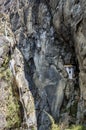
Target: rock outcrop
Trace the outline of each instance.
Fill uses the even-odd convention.
[[[85,30],[86,26],[85,24],[86,20],[85,16],[86,14],[86,0],[24,0],[1,0],[0,3],[0,96],[0,129],[3,130],[5,129],[20,130],[57,130],[59,129],[64,130],[68,128],[73,125],[83,125],[76,128],[81,130],[85,129],[86,121],[86,85],[85,81],[86,69],[86,34]],[[75,127],[72,128],[75,129]]]
[[[14,83],[12,74],[9,66],[9,62],[11,58],[10,53],[11,55],[11,47],[15,44],[14,40],[12,36],[13,36],[13,34],[10,28],[9,16],[5,14],[1,13],[0,14],[0,128],[1,130],[6,129],[15,128],[13,129],[18,128],[19,128],[21,124],[22,120],[22,114],[23,114],[21,110],[22,109],[20,104],[19,101],[20,103],[18,96],[19,98],[18,89]]]

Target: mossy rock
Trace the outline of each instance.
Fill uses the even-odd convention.
[[[86,127],[81,125],[77,125],[76,127],[75,125],[67,129],[64,130],[86,130]]]
[[[60,130],[60,127],[55,123],[54,119],[50,114],[45,111],[44,112],[49,118],[51,123],[50,130]]]
[[[51,125],[50,130],[61,130],[60,125],[56,124],[52,116],[48,113],[44,111],[47,115],[49,118],[51,122]],[[86,130],[86,126],[78,125],[74,125],[70,127],[66,129],[65,127],[64,130]]]
[[[60,130],[59,126],[55,124],[52,124],[51,129],[52,130]]]
[[[19,106],[16,102],[14,103],[11,102],[8,106],[7,109],[8,107],[7,120],[7,128],[13,128],[14,127],[15,128],[20,127],[21,123],[21,120],[19,116]]]
[[[15,129],[20,127],[21,125],[22,120],[21,115],[21,107],[19,101],[19,97],[16,95],[18,95],[18,91],[16,90],[16,86],[13,81],[14,76],[13,78],[12,73],[8,67],[9,60],[7,57],[6,60],[3,65],[4,66],[0,68],[0,79],[2,79],[5,83],[6,81],[8,86],[5,88],[7,90],[8,96],[6,100],[6,105],[7,103],[6,108],[6,118],[7,124],[6,129],[10,129],[15,128]]]
[[[20,106],[16,97],[15,98],[12,91],[12,87],[9,87],[9,93],[7,107],[7,113],[6,118],[7,116],[6,120],[7,118],[7,128],[10,128],[8,129],[12,128],[16,128],[20,127],[21,123],[21,117]]]
[[[9,56],[5,56],[4,58],[4,62],[3,62],[2,66],[6,68],[8,66],[9,60],[10,59]]]
[[[86,127],[81,125],[77,125],[76,127],[75,125],[69,128],[63,130],[86,130]],[[61,130],[59,126],[55,124],[53,124],[53,127],[52,125],[51,130]]]
[[[3,70],[1,67],[0,71],[1,69],[0,73],[0,77],[3,81],[4,79],[4,82],[7,82],[8,86],[6,88],[8,95],[7,99],[6,100],[7,104],[6,102],[7,106],[6,104],[6,113],[7,127],[5,128],[9,129],[16,128],[20,127],[22,118],[21,117],[21,108],[19,107],[21,107],[19,103],[19,97],[15,95],[18,95],[18,93],[15,88],[16,88],[16,86],[13,82],[13,77],[11,72],[9,68],[7,68],[7,69],[3,67]]]
[[[0,68],[0,79],[7,80],[5,81],[10,81],[12,76],[12,74],[9,68],[8,69],[2,68]]]

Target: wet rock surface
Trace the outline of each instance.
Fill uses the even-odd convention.
[[[81,0],[20,0],[1,0],[0,3],[0,67],[2,71],[3,65],[10,69],[13,79],[14,86],[16,86],[18,91],[18,96],[16,100],[21,103],[22,111],[17,104],[19,113],[23,113],[21,118],[20,114],[16,123],[20,126],[18,126],[14,127],[14,124],[11,123],[10,128],[6,126],[6,117],[4,112],[1,107],[2,114],[3,118],[3,123],[0,119],[1,123],[0,128],[3,130],[4,128],[9,129],[16,129],[16,127],[19,127],[20,130],[30,130],[34,129],[43,130],[48,130],[59,129],[54,123],[59,124],[60,129],[64,130],[71,125],[76,125],[80,124],[82,125],[86,125],[86,86],[85,82],[86,68],[86,51],[85,46],[86,42],[85,38],[86,32],[85,26],[86,4],[85,0],[79,1]],[[1,88],[5,87],[5,80],[0,82],[1,92],[2,92],[0,95],[5,95],[2,101],[7,102],[5,99],[6,92],[3,93]],[[2,72],[1,70],[0,75],[1,77]],[[15,94],[15,88],[13,92]],[[7,73],[4,75],[7,76]],[[6,65],[9,64],[9,66]]]

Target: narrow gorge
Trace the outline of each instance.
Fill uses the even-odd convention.
[[[86,68],[86,6],[86,0],[0,0],[0,130],[86,130]]]

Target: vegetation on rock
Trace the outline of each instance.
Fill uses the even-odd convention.
[[[21,118],[20,111],[20,107],[16,98],[17,97],[14,97],[12,92],[12,88],[10,86],[9,90],[9,94],[7,106],[7,128],[15,128],[20,126],[21,124]]]

